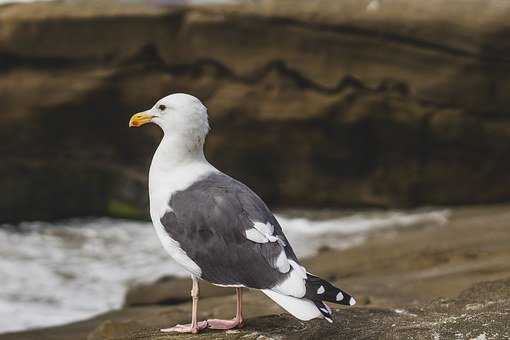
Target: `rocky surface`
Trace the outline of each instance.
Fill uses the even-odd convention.
[[[160,135],[156,128],[126,129],[130,114],[145,108],[169,92],[186,91],[201,97],[209,107],[213,129],[206,148],[211,162],[249,184],[271,204],[281,206],[413,206],[423,204],[499,202],[510,199],[509,180],[510,123],[509,118],[510,65],[508,40],[510,3],[504,0],[432,1],[410,3],[404,0],[370,1],[349,0],[261,1],[240,5],[197,7],[151,7],[102,1],[38,3],[0,6],[0,126],[2,161],[0,168],[0,184],[6,194],[0,200],[0,222],[94,215],[144,217],[146,209],[146,174],[151,155]]]
[[[222,332],[211,332],[196,336],[166,335],[159,332],[159,326],[148,327],[144,322],[117,322],[107,321],[102,324],[88,336],[87,340],[124,339],[181,339],[186,338],[209,339],[333,339],[451,339],[455,338],[470,339],[485,335],[486,339],[502,339],[510,337],[510,329],[508,325],[510,318],[510,279],[480,284],[465,291],[456,299],[444,299],[435,301],[423,308],[397,309],[370,307],[335,310],[334,316],[338,321],[330,325],[322,320],[315,320],[307,323],[301,322],[287,315],[264,316],[249,320],[243,329],[228,332],[227,336]]]
[[[444,226],[425,226],[403,231],[396,230],[376,233],[358,247],[340,251],[324,249],[316,256],[305,261],[306,267],[313,272],[330,280],[354,294],[359,303],[350,309],[334,306],[336,322],[332,324],[319,320],[303,323],[292,318],[261,294],[250,290],[245,296],[245,314],[248,318],[245,329],[228,332],[205,332],[197,336],[162,334],[157,330],[173,324],[187,322],[190,310],[188,280],[166,278],[154,283],[132,288],[128,293],[126,304],[122,309],[103,314],[91,319],[57,327],[0,335],[0,340],[46,340],[85,339],[89,340],[132,339],[271,339],[377,339],[510,339],[510,235],[508,227],[510,206],[496,206],[454,210],[449,223]],[[199,310],[200,318],[227,318],[232,316],[235,300],[231,290],[204,285]]]

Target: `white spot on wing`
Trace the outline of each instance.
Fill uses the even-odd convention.
[[[247,239],[254,242],[258,243],[277,242],[281,247],[280,252],[274,264],[274,265],[281,273],[285,273],[289,272],[290,268],[290,264],[283,248],[285,244],[277,236],[271,235],[274,231],[274,227],[270,223],[254,222],[253,227],[244,231]]]
[[[247,238],[254,242],[261,243],[273,242],[277,242],[283,247],[285,247],[285,242],[278,237],[279,236],[274,236],[274,226],[268,222],[266,223],[258,222],[254,222],[253,227],[249,229],[245,232]],[[256,234],[257,231],[260,235]]]
[[[288,260],[284,250],[282,249],[277,259],[276,264],[276,265],[278,269],[281,273],[287,273],[290,269],[290,264]]]
[[[325,292],[325,288],[321,285],[317,291],[317,294],[323,294]]]
[[[267,237],[264,235],[258,230],[254,228],[250,228],[245,231],[246,238],[254,242],[259,243],[266,243],[269,241]]]
[[[339,292],[336,297],[336,301],[340,301],[343,300],[344,297],[342,293],[343,292]]]
[[[260,231],[262,234],[267,235],[273,235],[274,231],[274,228],[271,223],[267,222],[267,223],[258,222],[254,222],[254,228]]]
[[[351,306],[355,304],[356,304],[356,302],[354,298],[352,297],[351,296],[349,303]]]

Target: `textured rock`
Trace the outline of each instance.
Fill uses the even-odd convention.
[[[150,127],[131,131],[126,128],[130,113],[149,107],[158,98],[175,91],[191,92],[204,100],[210,111],[213,129],[206,151],[214,164],[249,184],[271,204],[279,206],[411,206],[425,204],[455,204],[505,201],[510,198],[507,155],[510,151],[509,90],[510,65],[508,40],[510,5],[507,1],[470,0],[462,3],[442,0],[409,3],[403,0],[382,1],[378,9],[363,1],[285,1],[257,1],[246,5],[166,8],[100,2],[27,4],[0,6],[0,125],[2,158],[0,185],[13,193],[0,199],[0,221],[58,218],[81,215],[146,216],[146,171],[160,132]]]
[[[240,330],[228,331],[227,335],[222,331],[206,331],[198,335],[167,334],[159,331],[160,327],[167,327],[169,318],[175,320],[168,311],[159,316],[152,310],[141,308],[130,313],[137,316],[136,320],[124,318],[104,321],[86,337],[87,340],[148,339],[222,339],[226,337],[230,339],[357,339],[414,339],[455,338],[472,339],[485,334],[486,338],[503,339],[510,336],[508,325],[510,309],[509,291],[510,279],[479,284],[465,291],[457,299],[439,299],[423,307],[400,308],[378,307],[358,307],[334,309],[335,322],[331,324],[323,320],[313,320],[309,322],[302,322],[286,314],[257,317],[247,320],[245,327]],[[61,339],[45,331],[38,334],[33,332],[21,333],[14,337],[0,335],[0,339]],[[83,337],[71,332],[67,335],[79,340]],[[487,295],[494,288],[498,289]],[[165,319],[163,315],[170,316]]]
[[[474,338],[484,333],[487,338],[505,338],[510,336],[510,331],[507,326],[510,303],[507,296],[498,295],[498,300],[481,303],[474,309],[472,303],[480,300],[453,299],[437,301],[429,306],[421,309],[358,308],[335,310],[334,314],[337,322],[330,324],[322,320],[315,320],[305,323],[299,321],[287,315],[261,317],[248,321],[245,328],[239,331],[228,333],[228,339],[377,339],[429,339]],[[180,339],[185,338],[224,339],[224,332],[211,332],[198,336],[166,335],[161,333],[156,329],[143,329],[134,322],[122,323],[112,323],[107,321],[87,340],[140,339]],[[484,290],[494,285],[501,286],[508,290],[510,280],[506,280],[478,286],[465,292],[467,296],[480,289]],[[110,336],[114,328],[116,332],[114,336]],[[126,331],[126,327],[132,327],[131,331]]]

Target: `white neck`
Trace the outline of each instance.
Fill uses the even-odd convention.
[[[173,136],[164,136],[155,153],[152,161],[149,173],[149,191],[151,210],[151,216],[155,224],[168,208],[168,203],[171,196],[176,191],[183,190],[203,176],[211,172],[217,171],[205,158],[203,150],[203,142],[193,143],[188,143],[189,139],[181,138],[175,135]]]
[[[151,167],[156,166],[159,171],[171,171],[179,167],[188,165],[195,162],[207,163],[203,150],[203,140],[190,141],[189,138],[184,138],[179,135],[164,135],[154,155],[152,162]]]

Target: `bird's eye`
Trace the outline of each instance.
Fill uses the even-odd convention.
[[[158,107],[160,111],[164,111],[166,108],[166,106],[164,105],[159,105],[159,107]]]

